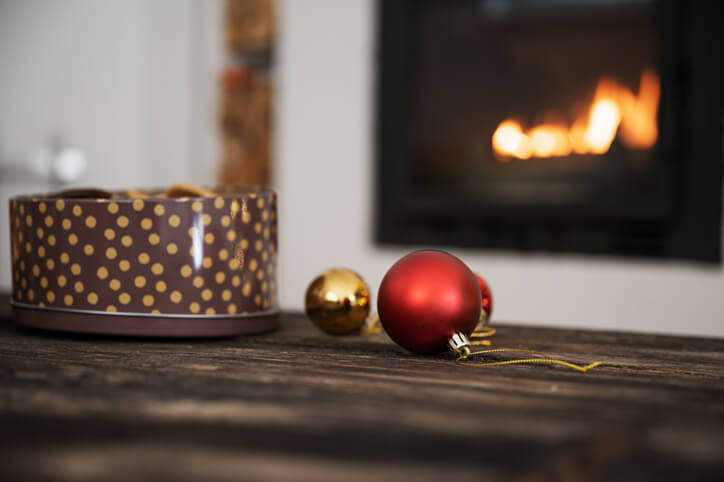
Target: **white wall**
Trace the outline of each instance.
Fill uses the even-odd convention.
[[[347,266],[364,274],[374,292],[389,265],[411,249],[383,249],[373,245],[371,229],[373,142],[373,9],[371,0],[281,0],[278,88],[277,184],[280,194],[281,298],[284,308],[301,309],[307,283],[322,270],[334,266]],[[495,298],[494,322],[514,321],[535,324],[724,336],[724,271],[720,268],[703,268],[683,263],[663,263],[568,256],[547,256],[481,252],[450,249],[491,282]]]
[[[109,189],[136,186],[161,186],[180,181],[210,183],[216,176],[216,117],[215,86],[220,60],[220,2],[194,2],[190,0],[134,0],[112,1],[80,0],[3,0],[0,4],[0,173],[6,173],[0,180],[0,199],[4,200],[0,214],[0,291],[10,287],[9,253],[6,199],[15,194],[46,191],[49,187],[40,179],[20,184],[1,168],[11,164],[25,166],[31,152],[47,144],[54,135],[60,135],[64,143],[81,148],[89,159],[88,171],[78,184]]]

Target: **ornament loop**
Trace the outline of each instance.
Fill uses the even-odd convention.
[[[382,329],[380,321],[379,315],[375,315],[367,318],[363,326],[360,331],[360,336],[369,336],[378,334],[382,332]]]
[[[599,361],[583,366],[553,358],[546,354],[530,350],[520,349],[515,349],[499,348],[497,349],[491,349],[472,352],[465,356],[461,355],[455,360],[458,365],[480,367],[519,364],[555,364],[562,365],[580,372],[585,373],[589,370],[598,366],[603,362]],[[515,352],[533,354],[541,357],[539,358],[532,358],[509,360],[490,362],[472,362],[468,361],[469,357],[475,355],[482,355],[490,353],[498,353],[501,352]]]
[[[476,351],[471,350],[471,345],[483,345],[488,346],[492,343],[488,340],[480,340],[480,338],[488,338],[495,334],[496,330],[491,327],[479,327],[471,334],[472,342],[463,334],[456,333],[450,340],[449,344],[451,348],[457,356],[456,360],[456,364],[463,366],[483,367],[518,364],[555,364],[567,367],[583,373],[602,364],[602,362],[596,362],[583,366],[575,364],[554,358],[545,353],[525,349],[503,348],[495,348]],[[501,353],[508,352],[524,353],[534,355],[539,358],[531,358],[485,362],[477,362],[469,361],[471,357],[477,355],[484,355],[492,353]],[[456,343],[460,344],[461,348],[455,349],[453,340],[458,336],[467,341],[466,345],[456,339]]]
[[[490,346],[491,344],[490,340],[479,340],[482,338],[488,338],[493,336],[496,332],[495,328],[485,326],[480,328],[480,324],[470,336],[470,337],[476,339],[471,342],[471,345],[477,345]]]

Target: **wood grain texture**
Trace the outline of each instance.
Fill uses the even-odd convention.
[[[564,368],[543,366],[457,367],[449,356],[419,357],[401,350],[384,336],[332,338],[318,331],[302,315],[285,314],[280,331],[266,335],[206,341],[173,341],[65,335],[19,329],[9,320],[0,323],[0,471],[2,480],[362,480],[634,480],[711,480],[724,478],[724,340],[501,326],[494,346],[535,348],[574,361],[602,360],[604,365],[584,375]]]

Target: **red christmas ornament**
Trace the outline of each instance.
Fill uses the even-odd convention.
[[[426,250],[412,253],[398,260],[387,272],[380,285],[377,304],[380,320],[388,335],[399,345],[415,353],[428,354],[442,351],[453,337],[467,339],[478,323],[481,311],[481,292],[474,275],[464,263],[454,256],[442,251]]]
[[[474,273],[481,292],[481,299],[482,309],[485,313],[485,319],[486,323],[489,321],[493,310],[493,303],[492,292],[487,282],[481,276],[476,273]]]

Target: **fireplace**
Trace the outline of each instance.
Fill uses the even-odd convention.
[[[380,243],[466,246],[479,248],[676,258],[719,263],[721,255],[722,87],[722,5],[718,2],[661,2],[641,0],[553,1],[458,0],[378,2],[377,186],[376,237]]]

